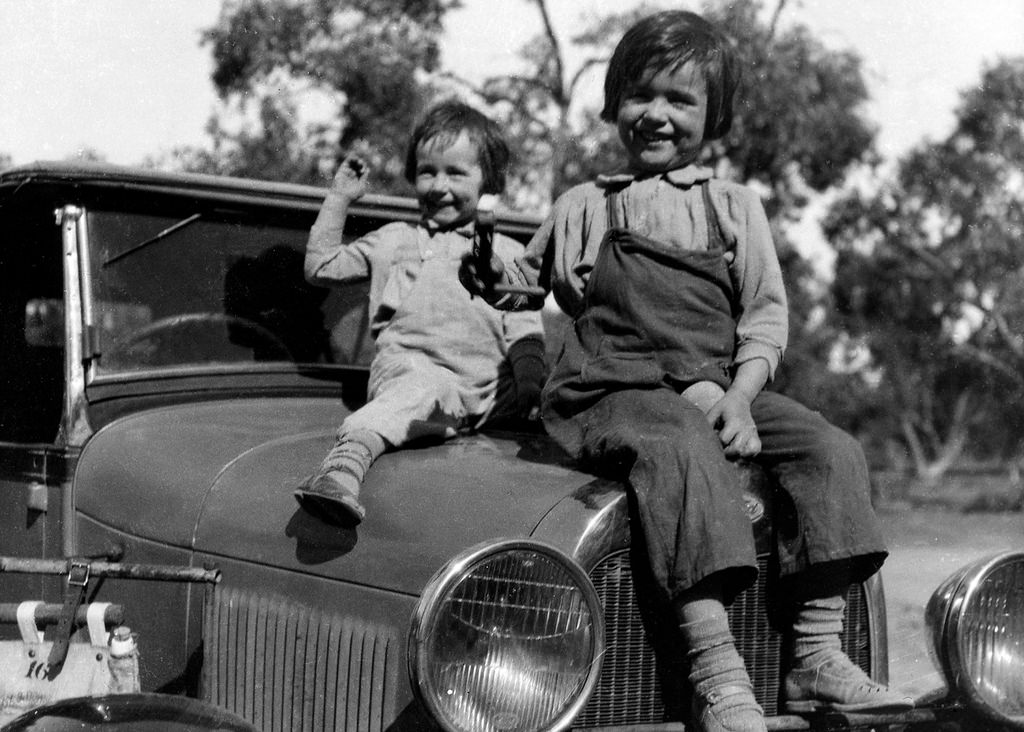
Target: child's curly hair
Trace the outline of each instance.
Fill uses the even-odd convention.
[[[739,82],[739,69],[734,47],[718,29],[698,14],[687,11],[663,11],[644,18],[629,29],[620,40],[609,63],[604,86],[605,103],[600,117],[607,122],[615,122],[620,103],[630,84],[640,79],[646,74],[674,68],[692,60],[702,71],[706,82],[708,103],[704,134],[706,140],[720,138],[729,131],[733,118],[733,97]]]
[[[478,151],[478,160],[483,176],[481,192],[498,195],[505,190],[507,172],[510,161],[510,151],[501,129],[498,125],[481,112],[460,101],[444,101],[429,109],[413,131],[407,147],[404,174],[408,183],[415,183],[417,164],[417,149],[423,142],[436,141],[442,144],[452,144],[461,132],[465,132]]]

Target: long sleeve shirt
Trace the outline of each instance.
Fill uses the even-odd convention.
[[[608,225],[606,189],[614,186],[620,221],[631,231],[686,249],[707,251],[709,244],[708,227],[699,183],[709,181],[710,199],[726,245],[725,257],[737,297],[736,364],[755,358],[766,359],[772,377],[784,353],[788,336],[788,309],[781,271],[764,208],[754,191],[744,186],[714,179],[708,168],[690,166],[655,176],[639,178],[626,174],[606,177],[572,188],[560,197],[514,267],[507,268],[507,277],[511,283],[538,285],[553,294],[560,307],[571,316],[578,315],[584,304],[584,291]],[[499,307],[517,308],[529,305],[527,298],[511,296],[498,303]]]
[[[427,223],[393,222],[345,244],[342,240],[347,205],[340,201],[326,202],[311,231],[305,256],[305,276],[311,284],[326,286],[369,279],[370,328],[375,338],[376,354],[371,369],[371,378],[386,369],[390,359],[400,359],[406,351],[415,351],[451,372],[461,383],[468,411],[485,411],[493,399],[503,361],[515,359],[509,364],[515,379],[543,379],[543,329],[539,312],[498,312],[480,298],[470,298],[457,279],[462,257],[472,250],[474,229],[472,223],[454,230],[439,230]],[[522,244],[498,234],[494,235],[494,252],[510,262],[523,253]]]

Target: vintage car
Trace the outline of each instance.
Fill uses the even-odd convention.
[[[3,352],[0,367],[0,554],[69,570],[0,574],[0,600],[67,603],[73,585],[85,600],[117,602],[138,639],[142,692],[191,697],[227,710],[263,730],[402,730],[683,729],[688,707],[681,645],[632,548],[629,500],[621,485],[578,470],[533,424],[504,424],[440,444],[420,444],[383,455],[365,481],[366,520],[354,528],[334,528],[300,509],[291,492],[328,449],[341,418],[364,402],[370,354],[366,285],[321,290],[305,283],[302,273],[304,243],[325,191],[313,187],[82,164],[38,163],[0,173],[0,293]],[[751,520],[760,554],[761,580],[730,608],[730,621],[772,729],[986,729],[1024,726],[1024,553],[1008,552],[964,569],[936,591],[928,617],[936,655],[949,681],[910,712],[894,715],[784,715],[777,700],[784,642],[773,616],[773,535],[791,520],[785,497],[755,470],[744,470]],[[877,680],[888,679],[886,616],[880,579],[850,587],[843,643],[850,656]],[[347,235],[417,216],[412,200],[368,195],[352,209]],[[538,222],[528,216],[502,215],[498,230],[525,240]]]

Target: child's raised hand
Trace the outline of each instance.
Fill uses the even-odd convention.
[[[470,294],[483,297],[491,301],[497,300],[494,290],[495,284],[504,281],[504,262],[493,252],[489,260],[482,259],[479,250],[474,246],[474,251],[465,255],[462,260],[458,274],[459,280]]]
[[[459,272],[459,280],[471,294],[493,300],[494,286],[503,279],[504,264],[493,249],[493,238],[497,197],[491,194],[480,195],[476,211],[476,234],[472,252],[463,258]]]
[[[718,430],[719,437],[726,456],[731,459],[752,458],[761,451],[761,441],[751,414],[749,402],[742,396],[734,392],[728,392],[715,404],[707,414],[708,419]]]
[[[350,153],[344,157],[336,172],[331,185],[331,191],[341,195],[351,201],[358,199],[366,192],[369,167],[361,157]]]

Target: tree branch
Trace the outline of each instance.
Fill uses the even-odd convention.
[[[564,109],[568,104],[564,86],[564,66],[560,44],[554,32],[547,7],[546,0],[535,0],[541,15],[545,31],[545,35],[551,45],[555,67],[557,88],[550,88],[550,92],[560,107]]]
[[[957,272],[944,260],[940,257],[926,250],[901,241],[898,236],[889,242],[893,246],[918,259],[946,281],[953,281]]]
[[[772,40],[774,37],[780,17],[787,3],[787,0],[779,0],[779,1],[773,14],[769,27],[768,40]]]
[[[1018,334],[1014,333],[1002,313],[994,307],[990,313],[1004,342],[1014,355],[1019,359],[1024,360],[1024,343],[1018,341]]]
[[[915,466],[915,474],[921,475],[926,471],[927,460],[923,449],[910,416],[905,412],[900,415],[899,420],[901,431]]]
[[[980,295],[969,299],[970,304],[977,308],[983,313],[991,318],[1002,341],[1014,356],[1018,359],[1024,361],[1024,342],[1018,341],[1018,334],[1014,332],[1001,311],[994,303],[992,307],[986,307]]]
[[[1019,386],[1024,386],[1024,378],[1019,369],[1012,364],[1009,364],[990,353],[979,348],[968,344],[962,344],[957,347],[956,351],[996,371],[1009,379],[1013,383]]]
[[[440,71],[435,73],[438,78],[451,80],[468,89],[476,93],[483,93],[482,87],[481,87],[461,76],[450,71]]]
[[[496,77],[486,80],[481,88],[481,93],[487,94],[489,86],[502,82],[506,82],[510,85],[525,90],[536,90],[545,92],[554,96],[554,91],[546,84],[536,79],[532,78],[515,75]],[[510,102],[512,100],[506,95]]]
[[[594,57],[587,59],[573,76],[569,85],[569,94],[570,98],[574,95],[578,84],[586,72],[592,68],[608,61],[609,57]]]

